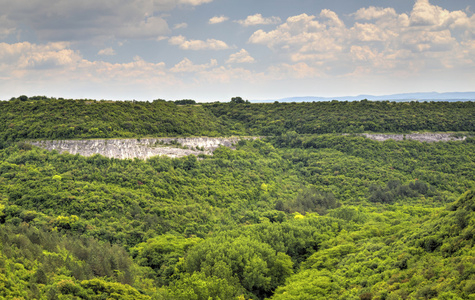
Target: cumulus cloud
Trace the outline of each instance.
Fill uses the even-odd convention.
[[[101,55],[112,56],[116,54],[115,50],[113,48],[109,47],[110,48],[101,49],[98,53],[98,55]]]
[[[210,24],[218,24],[226,21],[229,20],[229,17],[223,16],[216,16],[211,18],[210,18],[208,22]]]
[[[347,26],[336,13],[330,10],[323,10],[317,15],[302,14],[290,17],[282,24],[269,31],[257,30],[249,38],[248,43],[262,45],[288,58],[288,63],[279,65],[290,74],[314,74],[312,70],[317,69],[328,74],[347,72],[351,74],[368,70],[375,72],[390,72],[406,69],[419,70],[431,68],[460,66],[473,61],[468,40],[473,41],[475,30],[475,18],[462,11],[449,11],[432,4],[427,0],[417,0],[412,11],[408,14],[397,14],[393,8],[368,7],[360,9],[351,15],[355,21],[353,25]],[[293,72],[298,65],[300,72]]]
[[[247,19],[235,21],[238,23],[243,26],[246,26],[262,25],[277,24],[281,22],[281,19],[278,17],[272,17],[264,18],[261,13],[260,15],[259,13],[257,14],[248,16]]]
[[[69,43],[61,42],[42,44],[24,42],[11,44],[0,42],[0,78],[6,82],[14,80],[22,80],[19,82],[28,82],[31,78],[36,82],[72,81],[76,86],[82,83],[93,84],[107,84],[120,83],[126,86],[142,85],[147,84],[149,89],[161,86],[171,89],[171,86],[179,87],[183,85],[185,79],[192,78],[192,82],[197,83],[203,82],[212,83],[230,82],[234,79],[240,80],[256,78],[252,72],[241,68],[235,68],[219,66],[217,59],[211,59],[208,63],[196,64],[186,57],[169,69],[163,61],[155,63],[146,61],[137,55],[132,61],[123,63],[113,63],[101,61],[93,61],[85,59],[79,52],[71,49]],[[108,48],[101,52],[110,52]]]
[[[35,69],[50,69],[66,67],[73,65],[80,61],[81,57],[78,52],[68,48],[69,44],[67,43],[49,43],[45,45],[38,45],[26,42],[12,44],[0,43],[0,62],[6,66],[14,66],[16,70]]]
[[[181,4],[186,4],[196,6],[203,4],[212,2],[214,0],[179,0],[178,2]]]
[[[254,63],[255,61],[255,59],[244,49],[242,49],[238,52],[230,55],[230,58],[225,62],[229,64],[232,63]]]
[[[371,6],[368,8],[362,8],[357,11],[354,15],[355,19],[358,20],[369,20],[385,18],[390,17],[394,17],[398,16],[394,8],[383,8]]]
[[[386,41],[392,38],[397,37],[397,33],[389,29],[385,28],[381,28],[381,27],[371,23],[356,23],[350,30],[353,36],[357,38],[357,40],[364,42],[374,42],[378,41],[381,42]]]
[[[261,47],[270,54],[269,66],[258,66],[262,72],[253,71],[246,63],[256,63],[255,59],[242,46],[233,51],[221,53],[218,60],[213,57],[194,62],[188,58],[181,58],[181,62],[168,66],[163,62],[152,62],[136,57],[133,61],[122,63],[112,63],[87,59],[77,50],[77,40],[110,38],[168,40],[168,44],[184,50],[223,50],[236,48],[221,40],[213,39],[194,39],[190,36],[172,35],[163,12],[179,7],[209,3],[211,0],[126,0],[65,2],[61,0],[28,1],[24,0],[10,1],[0,0],[0,37],[16,34],[18,25],[34,27],[40,41],[45,39],[58,42],[30,43],[0,43],[0,84],[3,88],[14,79],[18,80],[19,90],[39,80],[44,86],[48,82],[57,82],[61,80],[88,84],[93,81],[100,88],[120,82],[120,87],[129,86],[135,91],[143,86],[150,91],[169,90],[173,92],[195,86],[207,91],[215,83],[223,83],[217,89],[244,82],[252,86],[258,81],[265,86],[274,86],[276,80],[297,79],[296,82],[313,82],[314,78],[325,80],[336,76],[340,79],[368,77],[375,78],[389,78],[428,75],[454,70],[452,74],[465,69],[465,82],[470,82],[475,64],[475,16],[469,10],[451,11],[432,4],[426,0],[416,0],[413,10],[406,13],[397,13],[394,8],[372,6],[360,9],[346,16],[343,22],[335,11],[323,10],[314,14],[299,14],[282,21],[276,18],[266,18],[258,13],[239,22],[244,26],[275,24],[255,31],[247,41],[252,45],[253,53]],[[225,16],[217,16],[208,20],[211,25],[228,20]],[[110,47],[98,51],[97,55],[112,55],[116,52]],[[173,29],[184,28],[186,23],[172,25]]]
[[[188,27],[188,24],[183,22],[184,23],[175,24],[173,28],[176,29],[183,29]]]
[[[98,38],[155,38],[161,35],[169,34],[170,30],[166,21],[161,15],[164,12],[169,11],[179,6],[195,6],[211,2],[213,0],[121,0],[99,1],[90,0],[74,1],[46,0],[42,1],[18,0],[14,1],[0,0],[0,25],[7,22],[10,26],[1,28],[17,28],[27,26],[36,33],[40,40],[53,41],[67,41],[86,40]],[[2,32],[5,34],[10,32]]]
[[[415,52],[423,52],[434,51],[438,52],[443,51],[448,51],[454,48],[457,42],[455,38],[451,34],[450,30],[442,30],[444,31],[428,32],[412,32],[405,34],[402,38],[403,47],[407,49],[411,50]]]
[[[346,30],[336,14],[325,9],[321,14],[322,21],[315,20],[316,17],[305,14],[289,17],[285,23],[279,26],[274,30],[267,32],[260,30],[256,31],[249,39],[249,43],[266,45],[272,49],[277,49],[300,55],[291,55],[291,57],[302,57],[309,54],[328,52],[340,52],[343,47],[339,39],[344,35]]]
[[[290,64],[284,63],[274,66],[269,67],[269,74],[272,74],[274,78],[272,79],[280,80],[289,78],[298,79],[310,78],[323,76],[323,72],[321,72],[318,68],[311,66],[304,62],[300,62],[295,64]]]
[[[118,90],[127,91],[136,91],[138,86],[144,90],[175,85],[179,85],[181,81],[174,76],[166,67],[165,63],[161,62],[155,63],[145,61],[138,56],[132,62],[120,63],[112,63],[101,61],[91,61],[86,59],[77,51],[70,49],[70,43],[58,43],[36,44],[24,42],[11,44],[0,42],[0,85],[3,91],[10,93],[44,93],[52,94],[57,93],[64,95],[74,89],[81,95],[89,91],[89,96],[97,97],[97,91],[108,91],[104,96],[115,94],[119,99],[125,95]]]
[[[177,64],[172,68],[170,70],[171,72],[180,73],[193,73],[202,72],[210,68],[215,67],[218,65],[217,60],[213,59],[207,64],[195,65],[192,61],[187,58],[185,58]]]
[[[207,39],[206,41],[200,40],[187,40],[184,36],[180,35],[178,36],[174,36],[169,39],[169,44],[177,46],[181,49],[186,50],[222,50],[231,48],[224,42],[219,40],[213,39]]]
[[[438,6],[433,5],[427,0],[417,0],[414,6],[413,10],[410,15],[410,21],[412,26],[431,26],[437,28],[445,28],[452,25],[453,26],[461,25],[463,27],[469,25],[469,20],[466,13],[462,11],[455,11],[451,12]]]

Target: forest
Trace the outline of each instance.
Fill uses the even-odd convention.
[[[194,299],[198,300],[253,299],[475,299],[475,102],[394,102],[376,101],[257,104],[239,100],[226,103],[196,103],[191,100],[172,101],[156,100],[151,102],[78,100],[20,96],[0,103],[0,299]],[[234,149],[219,147],[213,154],[178,158],[158,156],[146,160],[109,158],[99,155],[87,157],[44,150],[30,145],[29,140],[44,139],[134,138],[165,136],[258,136],[258,139],[241,139]],[[429,143],[410,140],[378,142],[358,134],[373,133],[447,132],[467,138],[458,141]]]

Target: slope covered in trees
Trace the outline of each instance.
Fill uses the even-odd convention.
[[[377,132],[446,131],[475,131],[475,102],[470,102],[373,102],[367,101],[337,102],[252,104],[244,101],[195,105],[190,105],[190,100],[172,102],[161,100],[150,102],[122,101],[69,100],[41,97],[30,97],[22,96],[8,101],[0,101],[0,142],[26,139],[112,138],[117,137],[170,136],[278,135],[291,131],[302,134]]]
[[[129,137],[152,136],[211,136],[226,135],[230,132],[220,121],[201,106],[184,106],[161,100],[156,100],[152,102],[122,101],[112,102],[112,101],[45,99],[28,98],[23,101],[19,99],[0,102],[0,136],[3,141],[14,141],[24,139],[56,139],[89,138]]]
[[[334,134],[304,135],[291,125],[285,132],[260,139],[239,141],[236,151],[222,146],[211,156],[177,158],[155,157],[144,161],[111,159],[96,155],[89,157],[47,151],[31,146],[12,130],[3,130],[4,143],[0,150],[0,298],[17,299],[319,299],[472,299],[475,295],[474,209],[475,141],[472,136],[463,141],[424,143],[411,140],[378,142],[359,136]],[[241,123],[232,115],[254,104],[212,104],[204,106],[177,106],[173,103],[116,103],[100,102],[88,104],[66,100],[34,100],[2,102],[2,109],[15,103],[23,107],[38,105],[35,111],[45,111],[52,102],[78,105],[59,121],[52,116],[43,120],[46,127],[79,120],[72,114],[82,108],[86,111],[95,104],[108,108],[108,114],[124,105],[167,106],[170,117],[184,108],[203,112],[184,125],[206,124],[211,132],[220,126],[222,132],[263,133],[266,129],[254,121],[282,116],[266,110],[277,104],[257,105],[249,122]],[[431,116],[443,122],[445,116],[470,114],[470,103],[461,109],[440,104],[445,110]],[[8,120],[21,120],[20,112],[10,109]],[[119,121],[114,134],[133,135],[134,131],[123,131]],[[432,113],[418,115],[427,124]],[[42,128],[42,119],[35,116],[30,119]],[[22,127],[25,133],[33,132],[26,121]],[[302,116],[308,119],[316,112],[302,112]],[[473,126],[473,121],[466,120],[464,130]],[[352,117],[367,126],[360,115]],[[130,119],[139,118],[139,114],[130,113]],[[72,137],[89,136],[85,131]],[[289,108],[299,108],[299,104],[289,104]],[[227,113],[218,116],[217,108]]]
[[[406,102],[372,101],[362,100],[364,101],[346,102],[333,101],[329,102],[318,102],[258,104],[252,104],[248,103],[238,104],[219,103],[207,105],[208,109],[216,116],[221,118],[232,124],[239,130],[244,130],[250,133],[262,135],[277,135],[292,131],[302,134],[344,133],[373,132],[400,132],[423,131],[475,131],[475,106],[475,102]]]

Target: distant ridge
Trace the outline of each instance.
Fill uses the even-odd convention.
[[[314,96],[292,97],[269,100],[255,100],[251,102],[272,102],[276,101],[283,102],[301,102],[324,101],[330,101],[334,100],[345,101],[359,101],[365,99],[372,101],[387,101],[385,100],[402,102],[407,101],[475,101],[475,92],[449,92],[445,93],[429,92],[423,93],[406,93],[376,96],[372,95],[345,96],[337,97],[312,97]]]

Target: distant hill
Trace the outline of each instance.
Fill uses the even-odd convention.
[[[445,93],[430,92],[426,93],[407,93],[375,96],[375,95],[342,96],[336,97],[315,97],[311,96],[305,97],[292,97],[270,100],[256,100],[251,102],[272,102],[276,101],[283,102],[302,102],[325,101],[337,100],[342,101],[357,101],[365,99],[373,101],[383,101],[387,100],[392,101],[475,101],[475,92],[449,92]]]
[[[72,100],[49,98],[42,99],[30,98],[25,96],[8,101],[0,101],[0,149],[2,144],[28,139],[54,139],[127,138],[149,137],[206,136],[210,137],[225,136],[245,136],[280,135],[293,131],[298,134],[353,133],[373,132],[382,133],[407,133],[415,131],[436,131],[440,132],[455,131],[475,131],[475,101],[466,101],[462,103],[454,103],[443,101],[388,102],[382,101],[325,101],[290,103],[291,102],[250,103],[245,101],[225,103],[206,103],[199,105],[178,105],[172,102],[162,101],[145,102],[131,101],[116,101]]]

